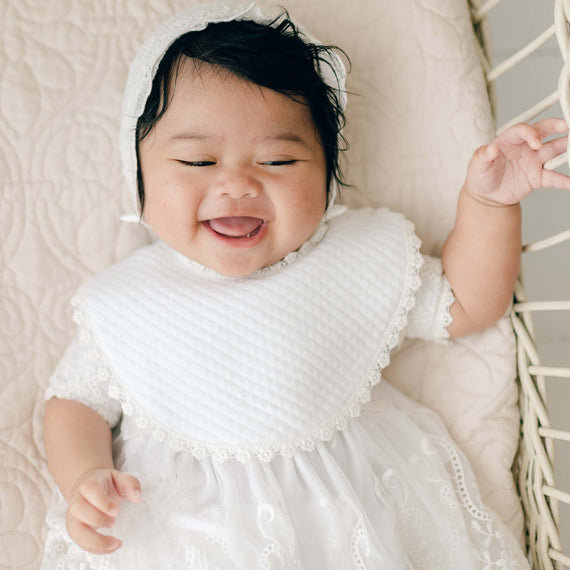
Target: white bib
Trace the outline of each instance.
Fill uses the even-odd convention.
[[[88,326],[97,339],[112,378],[111,395],[123,401],[123,413],[136,416],[138,426],[149,426],[159,439],[167,438],[177,450],[187,448],[198,456],[210,453],[222,459],[234,457],[244,460],[254,455],[267,460],[276,453],[292,454],[297,448],[311,449],[317,440],[326,440],[360,412],[361,404],[369,399],[370,388],[380,379],[380,371],[389,363],[389,352],[397,343],[419,284],[419,242],[409,221],[387,210],[352,210],[330,221],[327,234],[312,250],[276,271],[262,271],[245,278],[230,278],[205,270],[161,242],[143,248],[94,277],[81,289],[78,298]]]

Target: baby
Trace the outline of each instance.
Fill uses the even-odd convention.
[[[91,279],[74,299],[78,335],[55,372],[46,396],[45,438],[48,463],[59,490],[48,518],[49,534],[42,568],[213,568],[362,569],[529,567],[511,534],[480,500],[470,467],[434,414],[379,380],[391,352],[403,335],[430,338],[458,337],[490,326],[504,314],[511,300],[520,260],[520,201],[536,187],[570,187],[570,178],[543,168],[545,162],[565,151],[566,137],[543,140],[568,129],[558,118],[516,125],[473,154],[459,198],[455,225],[444,246],[441,261],[422,257],[410,222],[384,209],[345,210],[333,204],[342,177],[339,166],[344,118],[344,68],[333,50],[302,36],[286,14],[269,19],[256,7],[208,5],[191,9],[165,23],[142,48],[132,67],[126,91],[121,146],[128,181],[141,217],[159,240]],[[423,264],[439,270],[440,280],[420,285]],[[363,409],[373,387],[380,392],[383,409]],[[445,309],[434,322],[435,308],[422,300],[430,298]]]

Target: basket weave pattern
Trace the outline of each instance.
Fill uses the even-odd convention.
[[[559,508],[570,508],[570,495],[557,488],[554,476],[554,440],[570,441],[570,432],[553,428],[549,418],[546,397],[546,379],[554,377],[570,379],[570,368],[556,368],[542,365],[536,345],[532,317],[534,311],[565,311],[570,317],[570,301],[535,301],[527,299],[521,278],[517,284],[511,318],[517,339],[517,368],[520,385],[521,439],[513,470],[524,509],[527,547],[535,569],[548,570],[570,568],[570,556],[563,552],[559,529]],[[559,102],[566,120],[570,125],[570,39],[569,29],[570,13],[570,0],[554,0],[554,23],[541,34],[496,67],[492,67],[489,56],[489,39],[487,16],[502,0],[469,0],[472,12],[474,28],[481,47],[480,53],[492,104],[494,100],[494,83],[496,79],[522,61],[555,35],[558,42],[564,63],[557,89],[545,98],[497,129],[498,133],[519,122],[531,120]],[[570,229],[540,241],[524,245],[523,252],[538,252],[570,240]],[[555,169],[568,162],[568,152],[544,164],[546,169]]]

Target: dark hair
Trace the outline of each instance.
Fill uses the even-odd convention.
[[[286,95],[300,103],[308,105],[315,123],[317,133],[324,149],[327,171],[327,188],[334,179],[340,186],[347,186],[343,180],[338,154],[347,148],[347,143],[341,132],[345,121],[340,91],[326,83],[321,75],[319,66],[327,66],[336,77],[337,70],[327,61],[326,55],[332,56],[331,51],[338,48],[311,43],[305,38],[291,21],[287,12],[283,13],[267,26],[251,21],[235,21],[210,24],[203,30],[182,35],[171,45],[160,62],[144,111],[138,121],[136,136],[138,158],[138,146],[166,112],[171,101],[174,82],[184,56],[223,69],[250,82]],[[139,162],[138,173],[138,192],[142,212],[144,205],[144,186]]]

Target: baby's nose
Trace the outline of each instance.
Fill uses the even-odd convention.
[[[226,196],[234,199],[249,198],[254,198],[260,195],[262,188],[261,183],[252,176],[245,173],[234,171],[224,173],[224,175],[215,183],[215,192],[218,197],[222,197]]]

